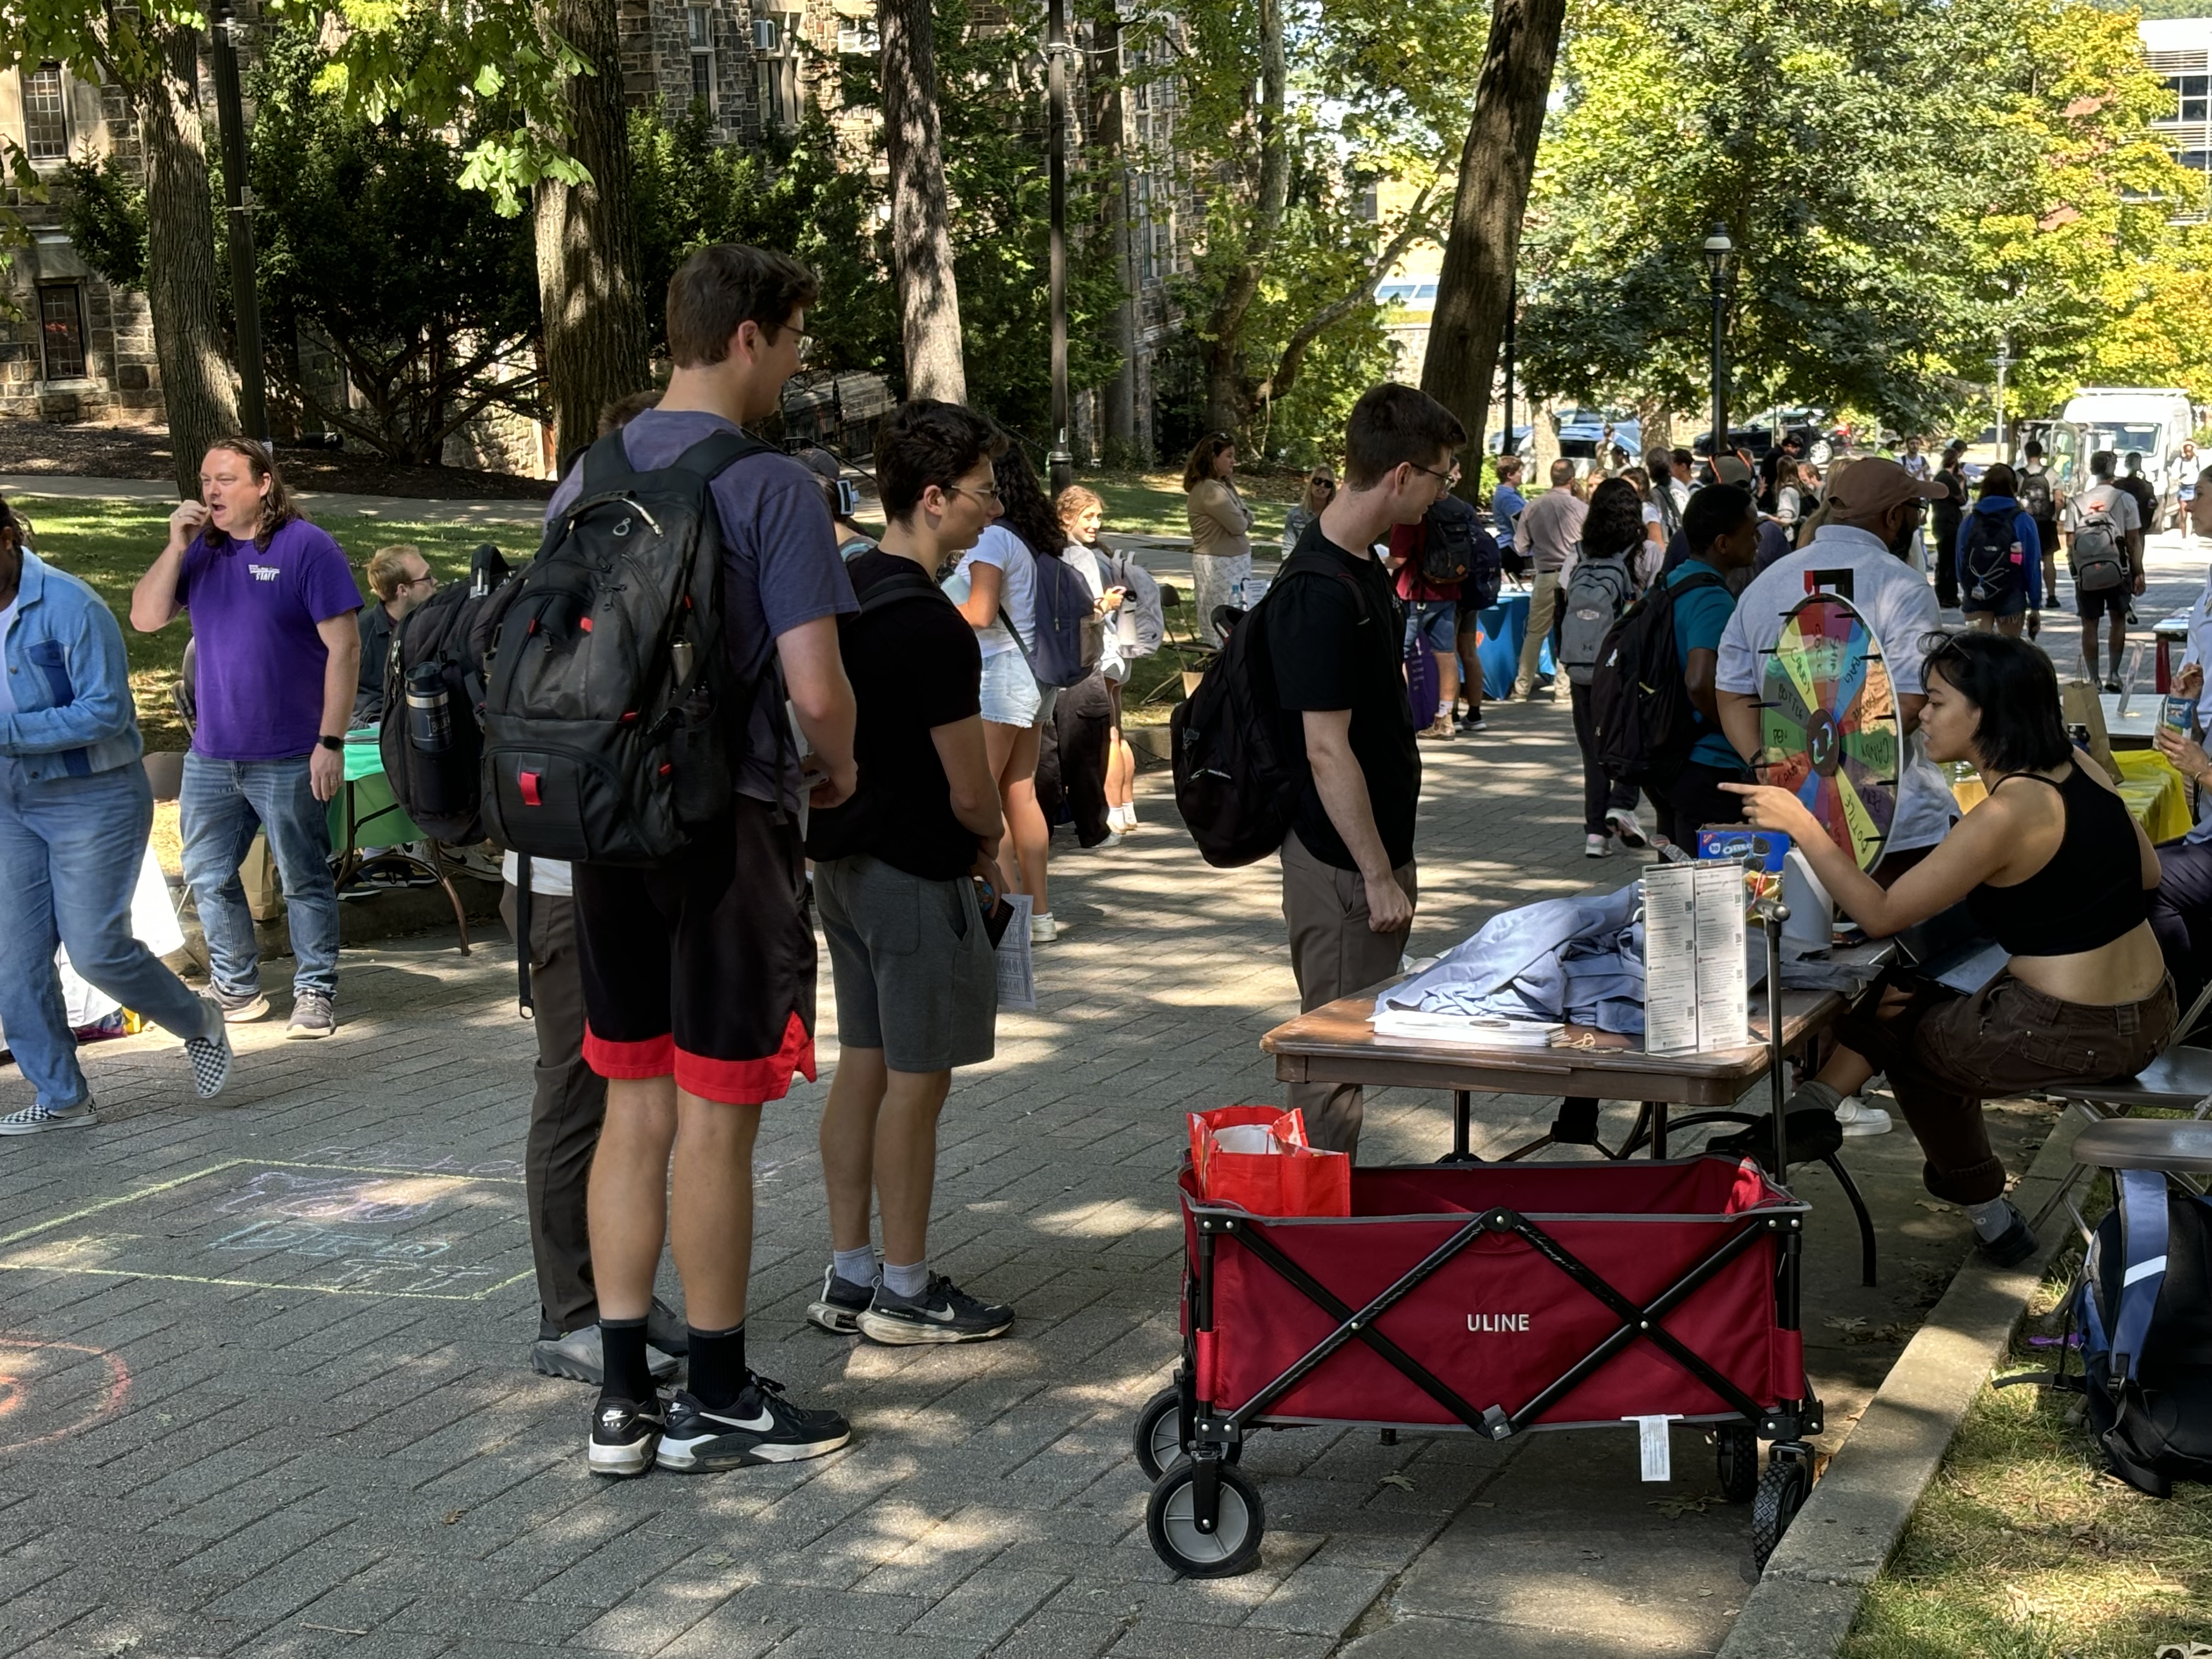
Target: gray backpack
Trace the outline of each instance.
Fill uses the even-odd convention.
[[[1605,641],[1632,599],[1632,580],[1625,561],[1620,558],[1584,558],[1577,561],[1562,599],[1563,611],[1559,640],[1559,659],[1573,685],[1591,684]]]
[[[2092,506],[2085,496],[2081,507],[2081,517],[2074,531],[2069,557],[2075,585],[2079,592],[2094,593],[2117,588],[2127,580],[2128,568],[2119,536],[2105,504]]]

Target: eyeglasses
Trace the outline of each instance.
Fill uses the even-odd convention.
[[[400,585],[403,590],[413,589],[419,587],[434,587],[436,584],[436,577],[427,571],[422,576],[404,580]]]
[[[1408,462],[1416,471],[1443,481],[1448,488],[1458,482],[1462,476],[1461,465],[1455,462],[1446,471],[1438,471]]]
[[[941,486],[945,494],[966,494],[1003,504],[1000,492],[995,484],[979,488],[975,488],[953,484]]]
[[[797,359],[803,365],[809,362],[812,356],[817,343],[816,337],[802,332],[797,335]],[[768,331],[775,335],[781,335],[790,325],[780,324],[772,326]]]

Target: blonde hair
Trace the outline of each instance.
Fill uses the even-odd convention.
[[[410,557],[422,559],[419,548],[412,544],[401,544],[380,548],[373,554],[367,567],[368,581],[377,599],[388,603],[395,598],[406,578],[404,561]]]
[[[1071,529],[1074,522],[1085,511],[1095,509],[1103,514],[1105,503],[1097,493],[1082,485],[1070,485],[1060,492],[1054,501],[1054,511],[1063,529]]]

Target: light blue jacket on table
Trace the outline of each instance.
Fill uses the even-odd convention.
[[[129,684],[127,657],[120,626],[104,601],[82,580],[53,568],[25,548],[15,617],[0,651],[15,712],[0,715],[0,755],[16,759],[29,779],[90,775],[138,763],[143,750]]]

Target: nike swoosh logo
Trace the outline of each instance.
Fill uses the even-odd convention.
[[[774,1416],[763,1410],[753,1419],[742,1419],[732,1417],[701,1413],[708,1420],[751,1432],[763,1432],[775,1428]]]
[[[925,1307],[915,1310],[925,1317],[936,1322],[951,1323],[956,1316],[954,1310],[948,1306],[941,1310]]]

